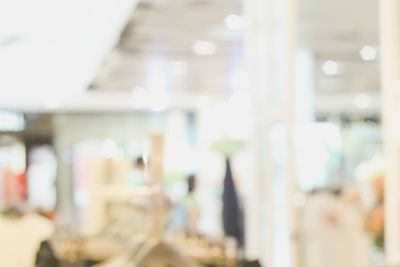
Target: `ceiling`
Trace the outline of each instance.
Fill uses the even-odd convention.
[[[347,92],[351,93],[358,92],[368,93],[379,92],[380,85],[379,78],[379,60],[363,61],[360,55],[360,50],[365,46],[370,46],[377,49],[379,59],[379,47],[378,0],[338,0],[334,1],[322,0],[302,0],[300,3],[300,40],[302,46],[310,48],[313,52],[315,56],[316,70],[316,88],[320,94],[325,94],[329,95]],[[321,67],[326,60],[332,60],[337,61],[341,69],[339,74],[332,77],[323,73]]]
[[[93,91],[105,91],[132,92],[145,90],[152,73],[158,70],[166,76],[166,90],[171,94],[204,95],[222,99],[230,94],[234,88],[232,82],[241,70],[243,54],[243,31],[228,29],[223,21],[231,14],[241,14],[240,1],[226,0],[192,0],[170,1],[148,1],[136,9],[126,27],[118,45],[107,57],[90,87]],[[360,49],[366,45],[378,50],[378,0],[339,0],[335,1],[321,0],[301,0],[299,7],[299,46],[312,52],[314,64],[315,89],[317,93],[316,108],[322,112],[335,112],[335,110],[351,112],[361,112],[354,103],[359,95],[368,96],[371,103],[367,105],[371,112],[377,112],[379,108],[379,60],[364,61],[360,55]],[[199,56],[195,54],[192,47],[196,40],[211,41],[216,47],[214,55]],[[329,60],[337,62],[339,69],[338,74],[326,75],[322,69],[323,63]],[[346,102],[346,107],[338,108]],[[330,105],[329,102],[340,102]],[[366,111],[364,106],[362,112]]]
[[[0,0],[0,92],[2,96],[0,100],[0,108],[39,111],[48,109],[48,107],[59,106],[62,101],[80,95],[85,92],[105,54],[116,45],[121,32],[132,12],[138,0],[34,0]]]
[[[0,72],[0,91],[4,97],[0,101],[0,107],[32,110],[55,109],[73,110],[86,107],[109,110],[122,107],[125,111],[132,108],[131,101],[126,99],[126,94],[144,94],[152,87],[162,87],[166,94],[172,95],[177,102],[190,106],[194,96],[205,96],[223,100],[234,90],[243,67],[243,30],[230,29],[224,24],[228,15],[241,13],[241,0],[144,0],[137,6],[137,0],[60,0],[56,2],[49,0],[0,0]],[[379,100],[378,0],[299,0],[299,45],[313,54],[317,111],[324,112],[346,111],[359,112],[354,100],[361,94],[370,97],[369,112],[379,112]],[[378,49],[378,59],[365,61],[360,57],[359,50],[367,45]],[[321,68],[327,60],[337,62],[339,70],[336,75],[327,75]],[[152,86],[156,79],[163,85]],[[91,14],[89,21],[87,14]]]
[[[227,30],[224,21],[229,14],[240,14],[240,3],[232,0],[192,0],[190,1],[170,1],[166,4],[146,2],[138,6],[123,33],[119,44],[106,58],[101,69],[89,89],[100,91],[113,91],[126,92],[137,91],[147,87],[149,81],[155,74],[157,79],[165,80],[165,89],[170,94],[198,94],[216,97],[226,97],[227,93],[231,90],[230,81],[232,74],[241,59],[242,49],[242,32]],[[215,45],[215,52],[211,51],[212,55],[198,55],[193,49],[196,42],[211,46],[212,51]]]

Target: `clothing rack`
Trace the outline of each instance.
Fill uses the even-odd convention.
[[[149,210],[151,221],[151,227],[148,233],[143,234],[141,237],[136,236],[132,238],[131,246],[121,255],[103,264],[101,264],[97,267],[130,267],[128,266],[142,267],[147,266],[151,263],[152,266],[167,266],[186,267],[195,266],[189,259],[179,252],[173,244],[166,240],[164,231],[166,220],[167,211],[166,198],[164,193],[163,178],[163,147],[164,139],[162,135],[153,135],[151,138],[151,146],[149,172],[151,193],[149,202],[150,206]]]

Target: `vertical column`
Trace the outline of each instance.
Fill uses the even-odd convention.
[[[398,0],[380,0],[380,7],[381,61],[381,66],[383,102],[383,107],[384,143],[385,169],[385,244],[386,262],[388,266],[398,266],[400,263],[400,202],[399,198],[400,192],[400,165],[398,131],[399,125],[397,103],[398,97],[397,90],[399,90],[398,85],[398,81],[400,77],[400,64],[399,60],[400,40],[400,33],[398,27],[400,19],[400,5]]]
[[[253,97],[253,108],[254,132],[252,144],[256,163],[257,175],[252,182],[252,186],[254,193],[248,201],[246,206],[248,214],[246,227],[247,243],[251,242],[257,244],[250,247],[248,253],[252,255],[258,254],[263,260],[265,265],[276,267],[297,266],[297,247],[294,237],[296,222],[292,197],[296,191],[295,163],[293,134],[295,121],[294,112],[295,107],[294,78],[296,43],[297,8],[296,4],[297,0],[245,0],[244,5],[250,27],[247,31],[246,39],[247,71],[249,76],[250,86]],[[285,171],[285,177],[278,181],[282,176],[276,172],[272,155],[271,133],[275,123],[279,123],[285,127],[287,135],[284,154],[288,156],[281,171]],[[278,194],[284,194],[285,205],[276,205],[274,196]],[[283,191],[278,191],[279,184],[285,184]],[[284,219],[284,230],[281,224]],[[281,251],[276,251],[278,246]]]
[[[246,212],[245,233],[246,231],[246,256],[249,258],[260,258],[265,266],[272,266],[274,250],[273,246],[274,242],[274,222],[273,199],[272,170],[270,156],[267,150],[269,138],[269,122],[273,102],[271,96],[271,83],[269,67],[271,60],[271,34],[269,30],[271,27],[271,19],[269,6],[271,0],[243,0],[245,17],[248,19],[248,27],[245,38],[246,60],[246,68],[252,99],[252,114],[253,134],[249,146],[253,155],[253,165],[255,175],[249,185],[249,190],[251,193],[246,200],[245,208]]]
[[[150,141],[151,143],[150,158],[149,169],[150,183],[153,185],[162,186],[163,184],[163,166],[164,144],[164,139],[163,135],[159,134],[153,134]]]
[[[295,122],[295,55],[297,47],[297,0],[284,0],[283,3],[282,16],[283,20],[282,22],[284,31],[283,36],[284,53],[286,57],[284,62],[283,75],[285,83],[285,94],[286,98],[284,119],[287,129],[287,182],[286,180],[287,189],[286,193],[288,200],[288,218],[290,253],[290,260],[289,265],[292,267],[298,266],[299,262],[298,231],[297,211],[295,205],[295,197],[298,191],[296,173],[295,146],[294,142]]]
[[[162,239],[163,235],[164,225],[164,217],[163,219],[164,207],[163,186],[164,181],[163,172],[164,141],[164,136],[160,134],[153,134],[150,138],[150,146],[149,171],[148,169],[150,180],[149,178],[153,190],[153,194],[150,201],[152,202],[151,216],[153,227],[153,232],[154,236],[158,239]]]
[[[72,171],[71,162],[72,158],[69,149],[71,149],[70,145],[72,145],[72,140],[65,136],[65,132],[61,134],[62,131],[66,126],[68,122],[63,115],[57,115],[53,117],[54,136],[54,140],[53,140],[58,161],[57,173],[56,188],[57,195],[56,199],[56,208],[57,214],[56,218],[57,222],[70,226],[74,226],[73,218],[76,217],[74,208]]]

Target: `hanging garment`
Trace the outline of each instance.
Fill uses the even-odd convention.
[[[244,243],[244,237],[243,218],[241,209],[237,193],[233,179],[230,161],[229,157],[226,160],[226,172],[224,180],[224,185],[222,198],[223,204],[223,225],[224,231],[226,236],[234,237],[237,241],[240,247],[243,247]]]
[[[40,247],[36,257],[36,266],[39,267],[59,267],[59,263],[57,258],[56,257],[52,247],[49,241],[43,241],[40,245]]]
[[[340,198],[329,193],[320,193],[311,197],[306,206],[305,212],[304,227],[306,267],[370,267],[369,262],[369,243],[368,238],[364,230],[363,218],[350,202],[349,203]]]

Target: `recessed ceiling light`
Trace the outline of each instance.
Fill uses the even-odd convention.
[[[360,55],[363,60],[366,61],[371,61],[376,59],[377,55],[377,51],[374,47],[370,46],[364,46],[360,51]]]
[[[242,16],[232,14],[228,16],[227,16],[225,20],[225,23],[228,28],[234,30],[239,30],[247,28],[247,23],[246,19]]]
[[[195,54],[200,55],[211,55],[215,53],[216,47],[214,43],[209,41],[198,40],[193,43],[192,48]]]
[[[367,109],[371,106],[372,102],[372,100],[371,96],[364,94],[358,94],[354,99],[354,103],[357,108],[362,109]]]
[[[322,65],[322,69],[325,74],[328,75],[337,75],[339,72],[339,64],[337,62],[330,60],[328,60]]]

